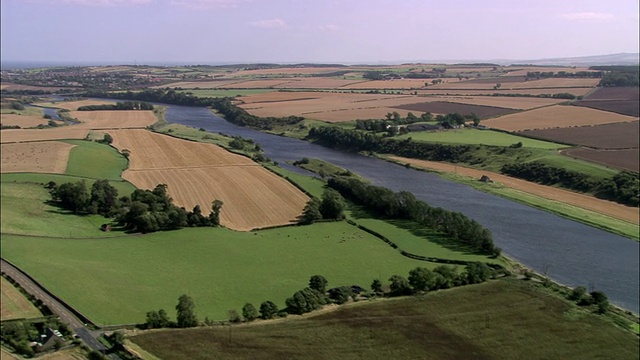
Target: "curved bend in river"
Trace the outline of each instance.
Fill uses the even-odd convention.
[[[557,282],[571,286],[582,285],[604,291],[613,303],[637,313],[639,309],[639,246],[638,242],[499,197],[478,191],[470,187],[442,179],[435,175],[402,167],[385,161],[354,154],[337,151],[304,141],[268,134],[234,125],[216,116],[207,108],[186,107],[170,105],[166,113],[166,120],[171,123],[177,123],[216,132],[250,138],[260,144],[266,156],[295,171],[301,171],[288,165],[284,161],[300,159],[304,157],[317,158],[330,162],[370,179],[373,183],[397,191],[403,190],[412,192],[418,198],[432,205],[463,213],[479,222],[493,233],[494,243],[501,248],[505,254],[528,267],[547,275]]]

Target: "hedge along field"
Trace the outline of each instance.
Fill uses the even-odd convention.
[[[418,266],[432,268],[438,265],[406,258],[380,240],[344,222],[280,228],[255,232],[236,232],[221,228],[193,228],[172,232],[164,232],[135,237],[78,240],[23,237],[9,235],[3,236],[2,253],[4,257],[26,271],[51,291],[67,301],[100,325],[144,322],[146,312],[163,308],[173,317],[178,297],[185,293],[193,297],[199,318],[226,319],[228,309],[241,309],[247,301],[257,306],[268,299],[283,307],[285,299],[306,286],[311,275],[320,274],[328,278],[330,287],[357,284],[368,289],[373,279],[378,278],[385,282],[393,274],[407,275],[410,270]]]
[[[116,149],[104,144],[95,142],[79,140],[66,140],[65,142],[76,146],[71,150],[66,170],[67,175],[77,176],[98,179],[121,180],[121,174],[127,166],[127,159],[119,153]]]
[[[507,146],[521,142],[526,147],[553,150],[569,147],[569,146],[550,142],[532,139],[490,130],[463,129],[451,130],[436,132],[411,132],[404,135],[398,136],[398,138],[411,138],[414,140],[443,143],[460,144],[479,144],[499,146]]]

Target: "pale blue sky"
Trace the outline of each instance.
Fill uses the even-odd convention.
[[[350,63],[401,62],[427,60],[446,60],[531,59],[609,54],[623,52],[638,52],[639,35],[638,0],[459,0],[439,1],[417,0],[98,0],[1,0],[1,60],[108,62],[132,63],[167,62],[219,63],[224,62],[315,62]]]

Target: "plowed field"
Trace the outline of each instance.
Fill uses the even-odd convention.
[[[545,186],[500,174],[486,171],[467,168],[445,163],[421,160],[392,156],[392,159],[424,168],[433,170],[459,174],[478,179],[483,175],[489,176],[493,180],[515,189],[549,199],[572,205],[633,223],[639,225],[638,209],[620,204],[610,201],[598,199],[587,195],[580,194],[565,190],[548,186]]]
[[[214,145],[192,142],[161,135],[144,130],[119,130],[110,132],[114,139],[113,145],[120,149],[130,149],[130,167],[122,176],[139,188],[150,189],[161,183],[167,184],[169,193],[176,204],[190,210],[196,205],[200,205],[205,214],[209,214],[212,201],[218,199],[224,202],[221,214],[221,223],[228,228],[244,231],[258,228],[291,223],[301,214],[308,197],[284,179],[272,173],[245,157],[231,153]]]
[[[67,143],[52,141],[45,142],[31,142],[27,143],[1,144],[1,173],[21,172],[42,173],[64,173],[66,169],[70,150],[75,146]]]
[[[4,144],[5,143],[52,140],[71,139],[84,139],[89,131],[88,129],[79,128],[75,125],[73,126],[66,126],[57,128],[39,129],[12,129],[2,130],[0,133],[0,142]]]
[[[640,171],[640,154],[638,149],[612,150],[601,150],[582,148],[563,150],[562,154],[573,157],[593,162],[620,169],[638,172]]]
[[[575,104],[581,106],[613,112],[636,117],[640,115],[640,92],[638,87],[617,87],[615,88],[599,88],[593,93],[586,97],[584,100],[576,101]]]
[[[484,121],[483,124],[488,127],[511,131],[518,131],[538,129],[563,128],[567,127],[627,122],[638,120],[633,117],[592,109],[574,106],[566,106],[556,105],[518,113],[506,115],[501,117]]]
[[[617,123],[592,126],[586,126],[567,128],[538,130],[524,131],[523,134],[533,136],[538,138],[571,144],[603,149],[616,149],[639,148],[640,127],[638,120],[633,122]]]
[[[128,110],[110,110],[106,111],[103,110],[99,111],[71,111],[70,115],[83,123],[73,126],[78,128],[93,129],[128,128],[143,128],[150,125],[158,121],[152,111]]]
[[[408,104],[397,107],[400,109],[422,113],[428,112],[440,114],[458,113],[462,115],[470,115],[474,112],[480,119],[484,119],[511,113],[513,112],[513,110],[504,108],[457,103],[449,102],[425,102],[427,103]]]

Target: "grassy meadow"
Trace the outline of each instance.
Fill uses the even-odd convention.
[[[529,283],[512,280],[498,280],[486,283],[430,293],[425,296],[419,296],[351,303],[329,312],[314,314],[300,318],[266,321],[237,326],[219,326],[182,330],[169,330],[145,333],[129,338],[135,343],[159,358],[172,359],[331,359],[339,358],[378,359],[594,359],[601,358],[638,359],[638,336],[611,325],[605,318],[582,311],[561,299],[538,291]]]
[[[545,141],[537,140],[496,131],[488,130],[480,130],[468,128],[451,130],[436,132],[425,131],[421,132],[413,132],[396,137],[400,139],[412,138],[413,140],[430,142],[456,144],[480,144],[498,146],[509,146],[522,141],[523,147],[553,150],[569,147],[570,146]]]
[[[3,276],[0,279],[0,308],[1,320],[37,318],[43,316],[41,312],[15,287],[7,280]]]
[[[136,236],[103,239],[59,239],[3,235],[2,255],[30,274],[54,293],[67,301],[100,325],[144,322],[146,311],[163,308],[172,315],[179,296],[186,293],[193,297],[199,318],[226,319],[228,309],[240,309],[247,301],[257,305],[269,299],[284,307],[284,299],[306,286],[311,275],[321,274],[329,280],[331,286],[358,284],[367,288],[375,277],[385,281],[393,274],[408,276],[408,271],[418,266],[433,267],[437,265],[406,258],[380,240],[344,222],[316,224],[302,227],[289,227],[252,232],[239,232],[218,228],[194,228]]]
[[[127,166],[127,159],[114,148],[105,144],[91,141],[79,140],[66,140],[65,142],[76,145],[70,152],[67,168],[65,172],[68,175],[77,176],[96,179],[121,180],[121,175]]]

